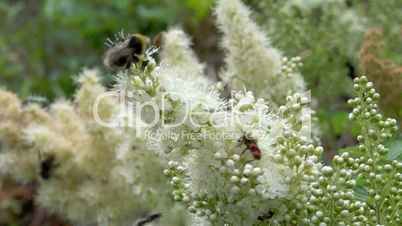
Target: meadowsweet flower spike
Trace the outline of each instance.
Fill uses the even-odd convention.
[[[245,86],[256,94],[257,97],[265,98],[274,106],[278,106],[283,103],[287,95],[304,91],[304,82],[299,73],[294,73],[299,60],[299,57],[293,58],[289,61],[282,61],[282,55],[276,48],[272,47],[269,40],[262,31],[250,18],[250,10],[239,0],[219,0],[215,9],[218,27],[223,33],[222,45],[226,52],[225,60],[226,66],[225,70],[222,75],[223,79],[234,89],[240,89]]]
[[[179,28],[171,28],[163,34],[163,41],[161,54],[161,58],[164,63],[172,66],[176,66],[187,72],[188,76],[197,77],[204,76],[204,69],[205,65],[201,64],[197,58],[191,47],[192,44],[190,38]]]
[[[27,139],[25,131],[26,127],[31,124],[40,125],[50,125],[51,122],[50,117],[39,105],[33,104],[23,105],[19,99],[14,94],[0,89],[0,101],[2,104],[2,109],[0,115],[0,141],[2,145],[2,151],[0,161],[0,170],[3,174],[8,175],[20,182],[25,183],[33,182],[37,176],[39,164],[38,157],[38,153],[32,150],[33,143]]]
[[[391,137],[393,132],[397,131],[397,123],[395,119],[387,118],[381,115],[378,111],[378,101],[380,96],[373,87],[373,83],[368,81],[366,77],[362,76],[354,80],[354,87],[358,95],[356,98],[349,100],[349,104],[354,107],[352,112],[349,116],[350,119],[358,122],[362,128],[361,133],[357,138],[360,144],[358,148],[361,154],[360,157],[349,157],[350,161],[355,161],[353,168],[358,177],[362,182],[361,186],[368,193],[368,197],[366,201],[369,205],[370,216],[369,220],[372,224],[389,225],[397,225],[401,223],[402,201],[402,197],[400,193],[402,180],[402,164],[400,161],[391,159],[385,161],[388,150],[382,143],[387,139]]]
[[[107,90],[100,84],[99,74],[96,70],[85,69],[77,80],[81,87],[76,93],[74,102],[58,101],[50,106],[48,111],[35,104],[22,107],[16,96],[4,91],[0,91],[0,96],[6,110],[0,114],[0,139],[5,148],[0,157],[0,167],[2,174],[8,174],[23,182],[36,182],[38,194],[36,198],[39,203],[50,210],[55,211],[73,221],[82,224],[113,225],[125,225],[132,224],[146,212],[163,210],[166,216],[163,221],[164,225],[176,225],[180,222],[186,222],[186,215],[183,209],[173,203],[169,196],[171,192],[168,185],[168,181],[163,175],[163,170],[167,165],[167,160],[156,152],[149,151],[144,141],[133,136],[132,128],[106,128],[99,125],[93,117],[93,104],[98,97]],[[100,103],[97,110],[102,120],[109,121],[119,120],[117,98],[106,96]],[[148,175],[147,180],[143,175]]]
[[[320,131],[318,127],[317,117],[315,115],[315,111],[310,108],[311,99],[309,91],[301,94],[300,93],[296,93],[286,98],[286,102],[284,105],[280,106],[278,110],[282,117],[287,121],[288,125],[290,125],[292,130],[297,133],[298,137],[299,137],[303,140],[310,142],[314,144],[319,144],[319,139]]]
[[[381,142],[390,137],[392,132],[396,130],[396,123],[395,119],[384,118],[377,110],[377,103],[379,96],[374,89],[372,84],[365,76],[354,79],[357,97],[347,102],[354,107],[349,118],[360,124],[362,128],[361,134],[357,138],[360,144],[357,148],[348,149],[339,155],[334,156],[332,166],[326,166],[319,168],[312,179],[308,191],[307,202],[301,204],[304,211],[294,216],[299,216],[294,222],[301,222],[306,225],[398,225],[402,222],[400,217],[402,200],[400,195],[402,162],[395,160],[387,160],[385,156],[387,150]],[[363,192],[359,197],[357,191]]]

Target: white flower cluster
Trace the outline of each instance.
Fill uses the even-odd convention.
[[[179,28],[172,28],[163,34],[162,42],[163,44],[162,46],[161,57],[167,65],[180,67],[182,71],[183,70],[187,72],[187,76],[202,77],[204,73],[205,65],[201,64],[195,55],[191,48],[191,41],[189,37]]]
[[[286,57],[282,57],[281,62],[281,71],[285,76],[289,77],[296,73],[297,73],[299,67],[302,66],[301,57],[297,56],[298,57],[293,57],[289,59]]]
[[[215,86],[208,86],[201,71],[196,68],[203,68],[190,49],[188,38],[180,31],[173,29],[166,34],[161,64],[150,70],[141,62],[134,64],[132,68],[121,75],[118,86],[121,91],[129,94],[131,99],[142,105],[152,106],[157,114],[140,114],[145,108],[137,109],[134,113],[140,116],[143,133],[170,134],[178,134],[178,136],[165,136],[161,139],[151,139],[152,145],[155,149],[168,154],[169,166],[163,173],[171,180],[174,200],[184,203],[193,217],[193,225],[249,225],[284,221],[286,214],[295,202],[289,201],[296,198],[298,191],[306,191],[306,184],[320,165],[318,160],[323,148],[311,146],[311,140],[298,138],[295,134],[298,130],[289,117],[277,115],[262,98],[256,99],[251,91],[233,92],[230,100],[221,100]],[[224,42],[229,49],[236,49],[239,43],[243,43],[247,48],[229,52],[226,58],[227,66],[232,73],[238,66],[245,77],[250,77],[256,86],[250,86],[253,91],[262,93],[271,89],[281,89],[282,93],[269,100],[282,98],[285,103],[287,93],[294,93],[290,88],[285,91],[278,87],[290,85],[282,80],[288,78],[290,82],[295,80],[293,75],[300,58],[295,58],[282,63],[280,54],[272,48],[264,49],[266,39],[254,24],[250,21],[247,9],[239,1],[229,2],[223,0],[218,2],[217,12],[218,22],[223,29],[235,29],[225,34]],[[294,103],[304,102],[295,112],[310,103],[299,96],[295,97]],[[264,90],[257,88],[262,84],[260,79],[273,70],[272,77],[267,76]],[[250,37],[260,39],[250,47],[248,42]],[[180,66],[179,58],[192,68]],[[244,57],[245,62],[233,62],[238,57]],[[180,43],[173,49],[171,40]],[[240,21],[229,22],[233,16]],[[303,129],[312,130],[307,123]],[[244,32],[243,25],[251,30]],[[280,101],[269,104],[279,105]],[[293,119],[300,115],[295,113]],[[154,123],[155,116],[159,119]],[[227,20],[229,24],[221,23]],[[249,88],[247,83],[241,83]]]
[[[237,92],[233,94],[233,98],[226,102],[217,98],[216,93],[212,91],[200,89],[195,82],[190,80],[177,69],[171,70],[167,65],[162,65],[146,75],[158,81],[159,86],[154,96],[147,94],[146,90],[137,87],[127,90],[135,93],[133,99],[144,103],[148,101],[159,107],[162,116],[161,122],[148,128],[150,131],[162,133],[195,134],[196,139],[183,135],[178,140],[170,139],[159,140],[156,145],[158,149],[168,153],[176,161],[171,161],[164,173],[171,179],[171,183],[174,189],[173,196],[176,201],[182,201],[188,205],[189,212],[194,214],[200,220],[218,225],[228,224],[237,225],[250,225],[258,222],[258,217],[267,211],[278,212],[283,208],[284,201],[290,198],[289,191],[295,189],[290,182],[293,175],[293,171],[286,162],[275,162],[273,158],[275,151],[275,139],[281,132],[284,126],[282,120],[269,110],[263,99],[256,100],[251,92]],[[261,156],[255,157],[246,143],[247,138],[258,148]],[[162,125],[162,122],[178,122],[182,122],[174,127]],[[127,78],[138,76],[135,69],[126,73]],[[185,105],[192,102],[191,108],[186,112]],[[166,101],[167,108],[163,108],[161,98]],[[302,164],[306,159],[299,159]],[[142,119],[146,121],[147,115]]]
[[[112,225],[124,225],[134,223],[137,218],[151,211],[163,211],[167,216],[163,225],[175,225],[185,220],[184,212],[179,209],[175,208],[169,197],[168,181],[162,174],[163,170],[167,165],[166,160],[156,152],[149,151],[145,146],[145,142],[132,136],[131,128],[106,128],[99,125],[94,119],[92,113],[93,103],[97,97],[105,92],[105,88],[99,83],[98,71],[85,69],[78,79],[81,86],[76,94],[74,103],[60,101],[50,105],[50,112],[34,104],[22,106],[16,97],[3,90],[0,95],[6,111],[2,111],[0,118],[0,138],[5,145],[0,160],[0,166],[2,174],[7,174],[23,182],[37,182],[37,199],[40,204],[65,216],[74,222],[85,224]],[[113,97],[103,98],[98,108],[98,112],[101,118],[106,121],[116,120],[119,105]],[[169,211],[176,212],[177,218],[169,217]]]
[[[253,91],[257,97],[261,97],[267,99],[273,107],[277,107],[284,103],[286,96],[291,95],[296,92],[303,92],[305,88],[304,82],[300,74],[293,71],[295,67],[289,68],[293,62],[282,62],[282,54],[276,49],[272,47],[269,40],[257,25],[250,18],[250,10],[239,0],[219,0],[217,4],[215,11],[218,27],[223,33],[222,45],[226,52],[225,62],[227,66],[222,74],[224,81],[234,89],[240,89],[244,86]],[[293,76],[288,75],[293,72]],[[295,62],[297,58],[293,58]]]

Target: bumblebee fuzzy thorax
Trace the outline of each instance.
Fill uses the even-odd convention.
[[[135,34],[128,37],[128,46],[134,50],[135,54],[139,55],[143,55],[150,44],[150,38],[146,36],[139,34]]]

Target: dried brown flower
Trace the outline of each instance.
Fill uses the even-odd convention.
[[[397,118],[401,126],[402,118],[402,66],[398,65],[393,61],[383,58],[383,52],[386,44],[380,40],[381,32],[378,28],[371,28],[366,32],[363,43],[360,50],[359,57],[363,72],[368,78],[369,80],[373,81],[375,87],[379,92],[381,96],[380,107],[386,114],[392,117]]]

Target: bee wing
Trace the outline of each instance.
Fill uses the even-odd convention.
[[[104,53],[103,58],[103,62],[106,67],[112,70],[113,70],[122,66],[123,65],[119,65],[119,61],[121,61],[123,57],[124,60],[128,62],[131,59],[132,51],[130,48],[123,48],[119,46],[117,46],[109,49]]]

